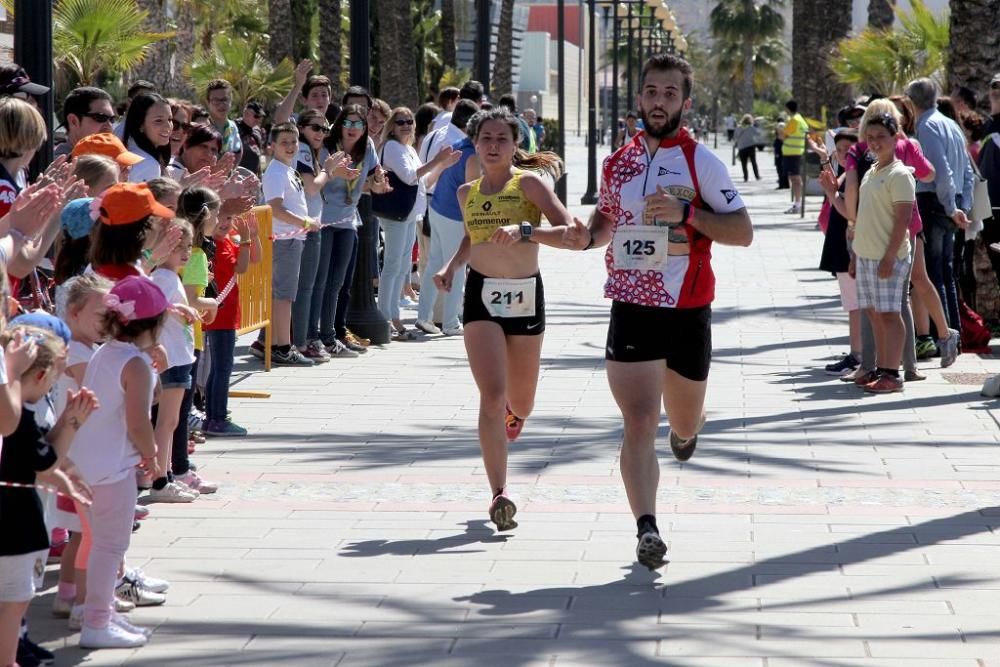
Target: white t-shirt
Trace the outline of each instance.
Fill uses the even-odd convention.
[[[293,168],[276,159],[272,159],[265,170],[262,181],[263,198],[266,203],[276,199],[281,199],[285,209],[293,215],[304,217],[308,215],[308,211],[304,189],[301,179]],[[275,217],[273,224],[273,233],[282,234],[298,230],[302,228],[280,221]]]
[[[464,139],[466,135],[463,131],[450,123],[441,128],[432,132],[424,137],[419,155],[421,163],[425,164],[431,160],[446,146],[450,147]],[[430,186],[427,190],[427,194],[433,194],[435,188]]]
[[[159,343],[163,345],[167,353],[168,368],[192,364],[195,362],[194,348],[193,327],[184,323],[174,314],[168,313],[159,338]],[[163,293],[169,303],[189,305],[182,282],[178,274],[170,269],[162,268],[156,268],[150,277]]]
[[[442,111],[433,119],[431,127],[431,132],[450,124],[453,113],[449,111]]]
[[[426,190],[423,178],[417,179],[417,170],[423,165],[413,147],[391,139],[383,146],[381,164],[385,170],[391,171],[405,183],[411,185],[418,185],[417,197],[411,215],[415,212],[422,216],[426,209],[427,203]]]
[[[144,158],[143,161],[131,167],[129,171],[129,182],[134,183],[146,182],[155,178],[162,176],[162,171],[161,166],[156,158],[138,146],[134,140],[130,138],[127,146],[128,150]]]
[[[66,406],[67,391],[79,391],[81,387],[73,377],[64,372],[57,381],[54,391],[56,417],[61,416]],[[88,364],[96,349],[82,342],[72,339],[67,348],[67,354],[66,369],[71,368],[79,364]]]
[[[70,447],[69,456],[77,466],[85,482],[92,486],[114,484],[134,474],[134,470],[141,460],[141,456],[129,439],[125,410],[125,392],[122,382],[123,369],[130,360],[137,357],[142,359],[150,375],[147,404],[151,406],[155,379],[150,358],[134,344],[113,340],[106,343],[95,352],[87,368],[83,384],[94,392],[100,405],[83,424],[77,432]]]

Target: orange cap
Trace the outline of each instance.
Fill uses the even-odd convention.
[[[99,209],[99,221],[109,226],[131,224],[139,221],[149,216],[156,216],[169,219],[175,218],[175,213],[158,202],[146,183],[118,183],[107,189],[100,198]]]
[[[71,155],[75,157],[88,154],[98,154],[110,157],[123,166],[133,166],[143,161],[143,157],[129,151],[118,137],[111,133],[96,133],[83,138],[74,146]]]

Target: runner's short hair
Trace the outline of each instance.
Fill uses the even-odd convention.
[[[683,77],[683,88],[682,93],[685,100],[691,97],[693,86],[693,69],[687,60],[675,54],[660,53],[652,56],[645,62],[642,69],[640,81],[644,83],[647,73],[651,71],[679,71]]]

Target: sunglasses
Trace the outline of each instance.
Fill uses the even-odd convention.
[[[410,126],[414,125],[414,119],[397,119],[393,122],[398,126]]]
[[[106,123],[116,123],[119,117],[115,115],[111,115],[99,112],[90,112],[82,114],[82,115],[91,119],[101,124]]]
[[[331,130],[331,127],[322,125],[314,124],[310,124],[306,126],[310,129],[315,132],[326,134],[330,134]],[[346,127],[346,121],[345,124]]]
[[[194,124],[187,122],[178,121],[172,119],[171,123],[173,127],[180,130],[184,132],[189,132],[194,128]]]
[[[365,126],[365,121],[359,120],[354,121],[345,119],[342,123],[342,126],[347,129],[363,129]]]

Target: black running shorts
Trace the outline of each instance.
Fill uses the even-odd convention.
[[[613,301],[607,340],[606,359],[610,361],[627,362],[640,362],[664,359],[667,367],[688,379],[695,381],[707,380],[711,359],[712,346],[711,337],[711,306],[684,309],[652,307]]]
[[[477,321],[486,321],[493,322],[500,326],[506,336],[519,335],[533,336],[542,334],[545,329],[545,304],[543,283],[539,273],[535,273],[535,315],[531,317],[496,317],[491,314],[483,301],[484,297],[483,292],[484,281],[487,277],[470,267],[467,274],[464,297],[463,314],[463,321],[464,325]],[[496,297],[503,298],[504,294]]]

